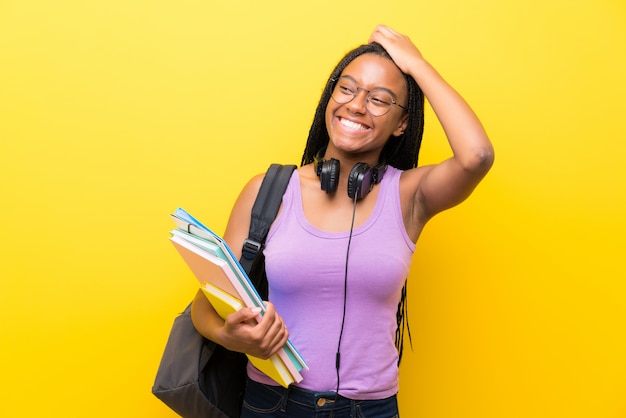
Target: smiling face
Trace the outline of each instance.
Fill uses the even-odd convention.
[[[348,80],[358,88],[356,96],[347,103],[341,104],[332,99],[328,102],[325,114],[326,127],[330,138],[329,149],[334,147],[337,152],[364,154],[377,162],[381,151],[390,136],[399,136],[406,127],[407,121],[406,112],[399,106],[392,105],[388,112],[381,116],[373,116],[367,109],[367,100],[368,92],[377,89],[383,89],[390,92],[399,105],[406,105],[408,93],[404,76],[394,63],[387,58],[371,53],[366,53],[355,58],[344,70],[341,75],[344,80]]]

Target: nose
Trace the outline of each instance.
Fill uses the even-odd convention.
[[[366,90],[361,88],[357,88],[357,92],[353,99],[346,105],[349,109],[351,111],[355,113],[362,114],[366,113],[367,99],[367,95],[370,93]]]

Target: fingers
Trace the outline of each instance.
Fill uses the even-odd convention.
[[[383,46],[395,61],[395,56],[402,54],[404,49],[406,49],[406,42],[405,37],[389,27],[382,25],[378,25],[371,34],[369,39],[369,43],[375,42]]]
[[[248,308],[246,307],[226,317],[225,323],[228,328],[232,328],[234,329],[243,324],[255,325],[255,318],[259,317],[260,311],[261,313],[261,308]]]
[[[289,335],[283,320],[276,312],[272,303],[265,302],[266,308],[262,317],[259,316],[260,310],[251,308],[244,308],[230,315],[226,318],[225,325],[233,347],[236,347],[236,351],[241,351],[259,358],[268,358],[280,349],[287,341]]]
[[[385,25],[378,25],[374,30],[370,36],[369,42],[375,42],[380,44],[389,54],[398,67],[405,73],[414,76],[416,66],[423,58],[421,53],[408,36],[404,35]]]
[[[375,42],[382,43],[386,39],[395,35],[399,35],[399,33],[389,27],[385,25],[377,25],[376,27],[370,36],[369,42]]]
[[[268,358],[277,351],[287,342],[288,336],[288,332],[283,320],[276,312],[273,304],[266,302],[266,309],[260,323],[252,330],[251,335],[258,344],[258,353],[257,357]]]

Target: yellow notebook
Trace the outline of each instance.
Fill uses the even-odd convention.
[[[244,306],[240,300],[225,292],[212,284],[207,282],[202,285],[201,289],[216,311],[224,320],[230,314],[242,309]],[[247,354],[247,356],[251,363],[259,370],[271,378],[284,387],[288,387],[294,380],[291,374],[277,354],[275,354],[265,360]]]

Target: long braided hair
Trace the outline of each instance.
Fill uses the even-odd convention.
[[[381,153],[381,160],[394,167],[403,170],[416,167],[424,128],[424,94],[413,78],[403,73],[408,89],[408,103],[407,107],[408,121],[405,131],[398,139],[388,140]],[[314,118],[300,165],[311,163],[319,151],[327,146],[330,140],[325,121],[325,112],[333,90],[335,81],[339,78],[344,69],[358,56],[368,53],[375,54],[392,60],[389,54],[380,44],[370,43],[358,47],[347,53],[332,72],[327,82],[316,110]]]

